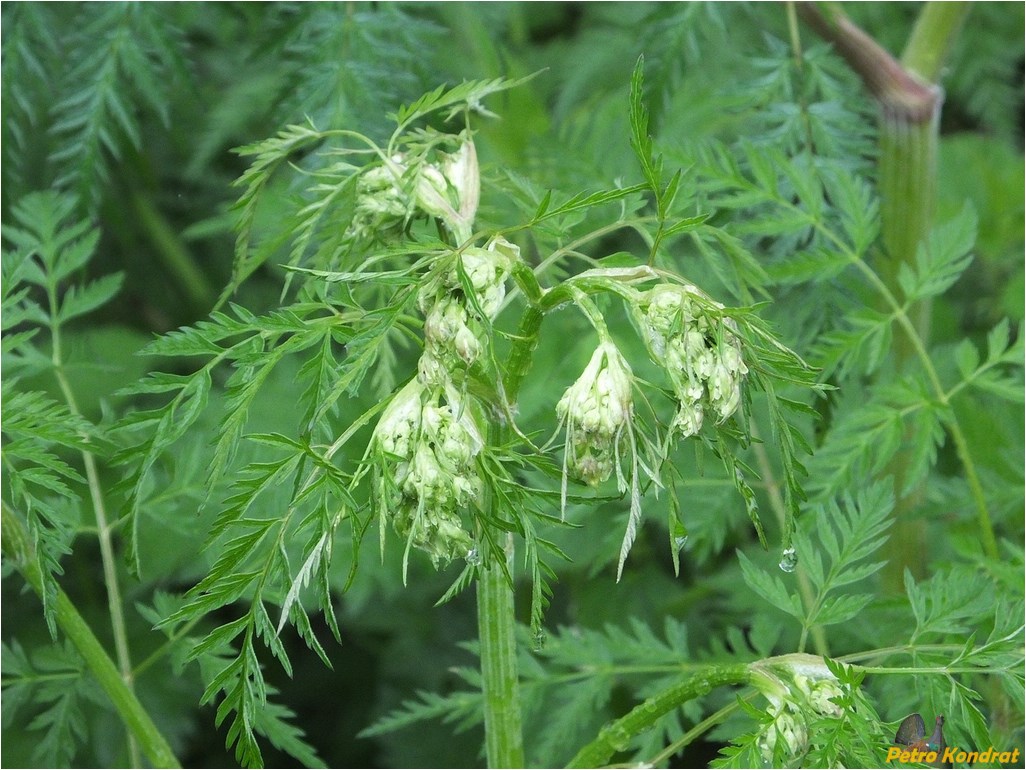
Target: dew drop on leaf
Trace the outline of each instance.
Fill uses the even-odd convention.
[[[472,566],[478,566],[483,562],[479,550],[476,548],[471,548],[467,553],[465,557],[467,563]]]
[[[674,545],[678,553],[685,547],[688,541],[689,537],[688,535],[682,535],[674,538]]]
[[[533,637],[533,652],[540,652],[544,648],[547,638],[545,632],[542,630],[538,630]]]
[[[783,552],[781,560],[778,566],[782,570],[789,573],[795,571],[798,561],[798,557],[795,549],[793,547],[785,549]]]

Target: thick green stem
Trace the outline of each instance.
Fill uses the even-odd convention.
[[[531,363],[538,341],[537,331],[543,319],[543,312],[535,306],[531,306],[526,309],[518,332],[521,337],[517,340],[523,344],[515,344],[508,357],[509,365],[503,385],[505,390],[506,396],[511,406],[515,403],[517,394]]]
[[[478,585],[478,618],[485,718],[486,752],[488,766],[492,768],[520,768],[524,766],[524,756],[516,646],[516,629],[513,592],[502,564],[493,564],[482,570]],[[512,570],[513,545],[511,537],[507,536],[505,547],[507,569]]]
[[[511,536],[507,536],[503,545],[505,564],[494,563],[482,568],[477,590],[477,604],[485,720],[486,754],[489,768],[518,768],[524,765],[523,735],[520,702],[516,640],[516,625],[513,588],[507,577],[513,574],[514,543]],[[529,302],[508,360],[508,366],[503,384],[505,395],[511,407],[515,407],[520,385],[530,366],[544,314],[536,304],[543,294],[528,266],[520,263],[514,270],[514,276]],[[489,431],[489,439],[493,445],[501,442],[507,429],[493,423]],[[495,505],[494,496],[486,495],[486,506]]]
[[[892,101],[881,100],[879,175],[882,237],[887,257],[882,277],[893,292],[899,288],[898,277],[903,265],[912,265],[933,224],[937,187],[937,159],[942,92],[936,83],[944,59],[968,9],[965,3],[926,3],[906,47],[902,65],[905,70],[933,88],[936,95],[932,112],[928,115],[897,109]],[[909,451],[897,453],[891,464],[896,496],[895,527],[887,546],[888,560],[882,578],[896,591],[903,590],[905,569],[920,577],[924,574],[927,536],[923,519],[910,517],[922,500],[922,487],[909,487],[907,481],[911,460]],[[927,298],[910,306],[908,315],[922,344],[928,344],[931,330],[932,302]],[[896,338],[894,350],[898,371],[917,357],[907,335]],[[983,530],[992,537],[988,520]]]
[[[748,683],[751,675],[748,663],[719,666],[713,666],[701,673],[690,676],[668,689],[639,705],[623,717],[612,722],[602,728],[597,738],[582,748],[569,764],[569,768],[591,768],[603,766],[615,753],[627,750],[632,737],[653,727],[658,719],[673,709],[692,699],[706,695],[715,687]]]
[[[903,265],[913,265],[918,246],[925,241],[933,221],[936,186],[937,127],[940,104],[930,119],[922,122],[913,121],[900,112],[891,112],[882,104],[880,128],[879,190],[880,194],[882,238],[886,255],[881,271],[884,281],[893,292],[899,288],[898,278]],[[907,485],[912,458],[908,449],[896,453],[888,468],[893,477],[896,502],[894,510],[894,528],[885,550],[888,556],[882,577],[893,592],[903,590],[905,570],[910,570],[918,579],[924,576],[927,537],[925,520],[912,516],[922,501],[921,489]],[[919,339],[928,345],[932,310],[930,300],[923,300],[909,307],[908,315]],[[902,372],[916,357],[908,336],[897,336],[893,346],[896,368]],[[906,438],[914,440],[911,427],[906,429]]]
[[[930,82],[937,82],[948,54],[961,27],[970,9],[970,4],[966,2],[929,2],[924,5],[904,50],[901,61],[904,67]]]
[[[898,274],[902,265],[913,263],[919,244],[924,241],[932,225],[936,195],[937,124],[939,109],[928,120],[921,122],[910,121],[907,115],[883,107],[880,126],[879,191],[881,202],[881,217],[882,237],[887,256],[887,263],[882,273],[887,284],[894,291],[899,288]],[[922,325],[917,322],[917,326],[922,337]]]
[[[129,733],[138,743],[155,768],[177,768],[181,767],[170,746],[126,683],[100,643],[65,593],[58,588],[54,604],[54,613],[57,624],[82,656],[90,670],[120,715]],[[13,563],[36,593],[42,597],[44,589],[42,574],[36,560],[31,539],[19,516],[5,504],[2,509],[3,553]]]
[[[799,9],[806,21],[823,37],[832,42],[876,99],[880,110],[879,190],[881,202],[881,229],[885,255],[878,271],[891,295],[900,296],[899,276],[904,265],[912,265],[933,224],[937,182],[936,173],[939,117],[943,94],[937,82],[946,56],[968,10],[968,3],[930,3],[924,5],[900,62],[849,20],[836,4],[803,3]],[[925,521],[909,517],[919,505],[922,490],[907,483],[912,461],[908,451],[897,452],[888,469],[894,480],[896,499],[895,526],[888,544],[888,562],[883,574],[886,584],[901,591],[906,568],[921,576],[926,552]],[[906,313],[911,323],[910,335],[897,337],[894,345],[895,367],[900,372],[923,354],[919,347],[929,344],[932,304],[926,299],[911,306]],[[996,554],[996,545],[985,504],[981,506],[980,526],[986,548]],[[961,459],[967,460],[967,449],[955,426],[954,438]],[[965,463],[975,497],[976,482],[970,461]]]

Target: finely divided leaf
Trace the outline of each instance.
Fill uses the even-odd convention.
[[[758,567],[741,551],[736,551],[742,571],[742,576],[746,585],[770,604],[799,620],[803,620],[804,612],[800,600],[796,594],[789,594],[782,580],[775,575],[770,574]]]
[[[62,323],[74,318],[85,314],[105,304],[116,295],[122,285],[124,277],[124,273],[114,273],[86,284],[81,288],[73,287],[65,294],[57,314],[57,319]]]
[[[239,148],[236,152],[242,156],[256,155],[255,161],[234,184],[246,188],[233,208],[239,212],[238,229],[232,278],[219,300],[219,305],[237,289],[246,278],[271,254],[265,251],[253,258],[250,245],[257,209],[261,196],[275,172],[293,153],[324,140],[325,134],[317,130],[312,124],[306,125],[289,125],[275,137]]]
[[[948,222],[933,229],[924,243],[920,243],[916,255],[915,266],[902,265],[899,274],[899,283],[904,293],[906,302],[910,303],[923,298],[941,294],[957,281],[972,260],[971,250],[975,242],[977,221],[974,210],[968,203],[957,216]]]
[[[482,110],[480,102],[489,95],[513,88],[531,80],[540,73],[536,73],[517,79],[498,78],[487,80],[467,81],[447,90],[442,86],[426,94],[411,104],[400,108],[394,117],[398,125],[397,134],[407,127],[413,122],[445,107],[452,107],[446,118],[451,119],[465,105],[474,110]]]

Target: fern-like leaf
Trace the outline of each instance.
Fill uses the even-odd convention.
[[[88,738],[87,713],[105,702],[96,684],[87,674],[85,663],[70,643],[36,648],[30,656],[15,638],[9,646],[5,643],[2,648],[3,692],[5,704],[4,713],[5,726],[30,704],[36,704],[35,715],[28,723],[27,730],[42,733],[31,755],[37,763],[61,767],[70,766],[78,751]]]
[[[902,264],[898,279],[907,303],[941,294],[957,280],[972,261],[971,250],[975,242],[977,220],[973,208],[966,206],[958,215],[948,222],[933,229],[927,239],[918,247],[914,268],[906,264]]]
[[[142,134],[136,108],[144,104],[167,123],[168,87],[173,83],[178,58],[177,45],[159,7],[125,5],[82,7],[81,41],[89,41],[72,49],[77,55],[63,85],[63,96],[54,107],[56,120],[51,129],[58,141],[51,158],[59,170],[57,185],[74,189],[80,199],[91,210],[97,205],[102,188],[109,183],[111,161],[121,158],[126,145],[138,149],[142,143]]]

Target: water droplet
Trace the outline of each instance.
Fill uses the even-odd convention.
[[[615,727],[607,728],[602,731],[609,742],[617,751],[626,751],[630,744],[630,733],[624,728],[616,725]]]
[[[678,553],[685,547],[689,539],[689,535],[682,535],[674,538],[674,545]]]
[[[480,553],[477,548],[471,548],[467,553],[465,557],[468,564],[472,566],[477,566],[482,563],[482,559]]]
[[[538,630],[533,637],[533,648],[534,652],[539,652],[543,649],[547,639],[546,633],[542,630]]]
[[[793,547],[785,549],[783,552],[781,560],[778,566],[783,571],[790,573],[795,571],[798,561],[798,557],[795,549]]]

